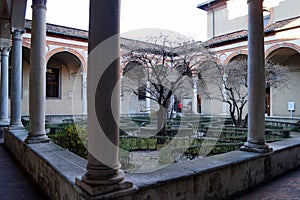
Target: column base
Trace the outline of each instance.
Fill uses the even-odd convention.
[[[21,124],[13,125],[10,124],[8,127],[8,130],[23,130],[24,128],[25,127]]]
[[[0,119],[0,126],[9,126],[10,122],[11,121],[7,118],[8,119],[2,118],[4,119]]]
[[[266,143],[262,142],[256,142],[258,143],[249,142],[249,141],[245,143],[244,144],[241,148],[240,146],[240,150],[245,151],[259,153],[268,153],[272,151],[273,151],[273,149],[269,147]]]
[[[87,199],[116,199],[120,197],[129,195],[137,191],[137,188],[133,186],[132,182],[128,180],[124,179],[124,172],[120,170],[119,174],[116,176],[107,180],[92,180],[88,179],[84,174],[81,178],[76,178],[75,183],[78,186],[84,191],[84,196],[89,198]],[[121,181],[118,180],[121,179]]]
[[[37,135],[31,135],[29,132],[29,134],[25,140],[25,143],[30,144],[45,143],[51,142],[50,141],[50,140],[47,136],[46,134],[35,136]]]

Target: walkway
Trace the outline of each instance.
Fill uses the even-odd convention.
[[[254,200],[252,199],[261,200],[300,200],[300,167],[296,169],[265,184],[260,185],[252,189],[247,191],[240,195],[238,195],[234,198],[231,199],[236,200]]]
[[[33,183],[28,176],[26,176],[14,161],[10,155],[4,147],[3,142],[3,138],[2,141],[0,139],[0,199],[5,200],[33,200],[48,199],[39,192]]]

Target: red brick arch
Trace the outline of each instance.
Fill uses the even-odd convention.
[[[83,56],[84,55],[82,55],[77,51],[71,48],[59,47],[61,48],[57,48],[53,50],[48,53],[47,52],[46,59],[47,63],[51,57],[56,54],[62,52],[67,52],[72,54],[79,59],[82,64],[83,70],[83,72],[87,73],[87,62]]]
[[[27,48],[30,49],[31,49],[31,47],[30,43],[24,42],[23,42],[22,46]]]
[[[236,51],[232,53],[225,59],[224,63],[225,65],[229,63],[234,57],[241,55],[248,55],[248,51],[246,50],[238,50],[240,51]]]
[[[267,49],[265,55],[266,55],[266,59],[269,59],[270,55],[275,51],[281,48],[289,48],[294,50],[298,52],[299,54],[300,52],[300,47],[298,45],[291,43],[280,43],[282,44],[278,44],[274,45]]]

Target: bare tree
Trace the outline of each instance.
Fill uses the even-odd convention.
[[[168,112],[170,111],[173,106],[171,102],[172,97],[178,100],[180,100],[192,93],[193,83],[192,77],[194,69],[205,58],[212,57],[212,54],[203,46],[201,42],[195,42],[182,37],[171,35],[160,34],[159,36],[153,37],[148,40],[147,43],[142,43],[138,49],[136,44],[131,50],[129,43],[126,47],[127,51],[122,57],[122,62],[128,63],[124,70],[123,75],[131,78],[127,83],[126,89],[136,95],[144,95],[144,98],[148,98],[157,103],[158,107],[157,112],[157,127],[158,135],[165,135],[165,125],[167,121]],[[144,92],[140,92],[142,88]]]
[[[202,66],[199,71],[200,81],[204,77],[219,91],[217,94],[208,93],[207,91],[203,90],[202,91],[208,98],[215,99],[219,100],[228,104],[229,113],[234,125],[237,127],[246,127],[248,114],[243,112],[246,104],[247,104],[247,99],[248,93],[247,86],[247,69],[248,71],[247,60],[237,60],[230,62],[226,65],[221,65],[214,62],[209,62]],[[271,61],[268,61],[265,66],[266,70],[266,82],[265,87],[279,88],[284,85],[287,81],[287,68],[281,65],[275,63]]]

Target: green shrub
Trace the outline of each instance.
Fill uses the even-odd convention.
[[[86,147],[87,143],[87,135],[86,126],[81,126],[74,124],[69,124],[64,127],[64,128],[57,131],[53,134],[49,134],[48,136],[52,139],[53,142],[70,151],[84,158],[88,158],[87,157],[88,152]]]
[[[290,129],[291,132],[300,132],[300,128],[296,126],[292,127]]]

